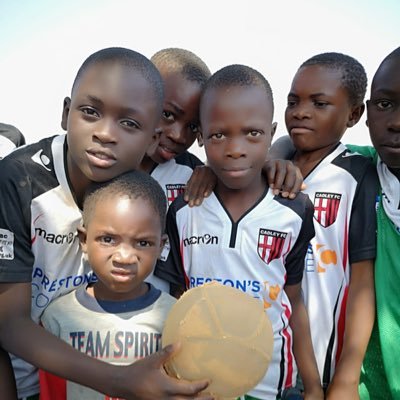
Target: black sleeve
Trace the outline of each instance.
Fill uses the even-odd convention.
[[[184,270],[181,257],[180,248],[180,240],[177,226],[176,217],[177,204],[184,202],[182,197],[180,196],[172,203],[168,210],[166,224],[166,232],[168,236],[168,242],[164,248],[161,259],[157,262],[154,273],[158,277],[168,282],[172,285],[178,286],[186,289],[186,284]]]
[[[287,256],[285,265],[287,272],[287,276],[286,285],[292,285],[297,284],[302,281],[305,259],[308,247],[311,240],[315,235],[313,219],[314,211],[314,207],[312,203],[306,195],[302,195],[304,196],[302,200],[305,204],[304,210],[304,214],[302,218],[302,226],[298,237],[292,249]]]
[[[31,234],[30,227],[31,211],[32,189],[30,176],[27,172],[24,164],[10,157],[7,157],[0,161],[0,272],[0,282],[31,282],[32,270],[34,262],[34,256],[31,249]]]
[[[365,172],[361,180],[359,180],[353,202],[349,227],[349,260],[350,264],[360,261],[374,259],[376,255],[376,204],[378,192],[379,182],[375,166],[369,162],[365,169]]]
[[[180,155],[175,158],[176,163],[190,167],[193,171],[197,166],[203,166],[204,164],[201,160],[191,153],[187,151]]]

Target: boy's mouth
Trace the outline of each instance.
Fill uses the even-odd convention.
[[[240,177],[246,174],[247,172],[250,168],[248,167],[224,167],[223,170],[224,173],[232,177]]]
[[[167,160],[169,160],[175,158],[178,154],[178,152],[173,149],[170,148],[170,147],[160,144],[158,147],[158,151],[161,157]]]
[[[296,127],[291,127],[289,131],[291,135],[300,134],[308,134],[314,130],[310,129],[312,128],[300,126],[294,126]]]
[[[104,150],[90,149],[86,151],[90,163],[97,167],[102,168],[107,168],[115,164],[116,162],[116,158],[112,152],[110,151]]]

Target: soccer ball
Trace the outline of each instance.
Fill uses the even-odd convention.
[[[243,395],[254,387],[264,376],[271,360],[273,349],[273,332],[271,323],[264,310],[262,302],[236,289],[213,282],[188,290],[173,306],[168,316],[163,330],[162,339],[162,346],[177,342],[181,342],[181,350],[164,366],[171,376],[188,380],[209,379],[211,383],[205,392],[212,394],[217,399],[231,399]]]

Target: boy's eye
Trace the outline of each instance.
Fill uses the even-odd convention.
[[[147,240],[142,240],[138,241],[138,246],[141,247],[150,247],[151,245],[151,243]]]
[[[247,135],[253,137],[257,137],[263,134],[262,133],[262,132],[256,130],[252,130],[248,132]]]
[[[297,101],[288,99],[287,104],[288,107],[292,107],[295,106],[296,102]]]
[[[121,125],[134,129],[132,128],[138,129],[140,128],[139,124],[135,121],[134,120],[127,119],[125,120],[120,121]]]
[[[321,101],[314,101],[314,105],[319,108],[321,108],[325,107],[328,103]]]
[[[215,139],[219,140],[223,138],[224,135],[221,133],[213,133],[215,134],[210,134],[209,137],[211,139]]]
[[[91,107],[81,107],[80,109],[84,114],[92,116],[99,117],[99,113],[94,109]]]
[[[172,122],[176,119],[175,118],[173,114],[174,113],[168,112],[170,111],[163,110],[162,114],[164,118],[165,119],[171,122]]]
[[[199,132],[199,128],[198,125],[194,124],[190,124],[189,127],[192,133],[197,134]]]
[[[103,235],[105,236],[100,236],[98,240],[99,240],[100,243],[107,244],[114,244],[115,242],[114,238],[113,237],[108,235]]]
[[[375,102],[375,103],[378,109],[385,110],[386,110],[392,107],[393,105],[391,101],[385,100],[379,100]]]

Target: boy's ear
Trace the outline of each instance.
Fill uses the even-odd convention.
[[[201,147],[205,146],[204,145],[202,132],[200,132],[202,131],[198,132],[197,137],[198,146]]]
[[[83,227],[78,227],[78,237],[80,242],[81,248],[83,253],[87,253],[87,245],[86,241],[87,237],[87,233],[86,229],[82,226]]]
[[[271,130],[271,139],[272,139],[276,132],[277,126],[277,122],[273,122],[275,123],[272,123]]]
[[[70,109],[71,100],[70,97],[65,97],[63,104],[62,118],[61,122],[61,126],[63,130],[67,131],[67,122]]]
[[[347,123],[347,127],[352,127],[358,123],[360,119],[364,112],[365,108],[365,104],[364,104],[357,106],[353,107]]]

